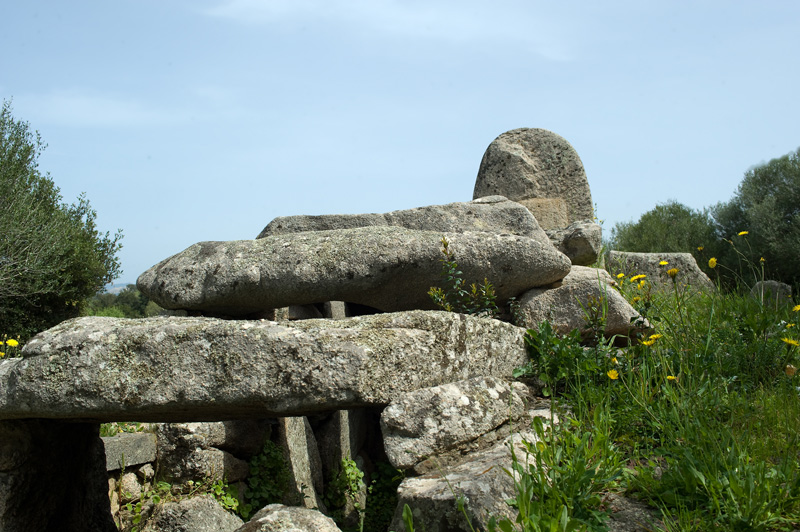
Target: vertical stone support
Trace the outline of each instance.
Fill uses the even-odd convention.
[[[104,449],[100,438],[98,424],[76,423],[39,419],[0,421],[0,529],[4,532],[84,532],[90,530],[96,532],[117,532],[110,511]]]
[[[311,508],[319,508],[322,512],[327,511],[322,499],[323,487],[320,457],[315,437],[307,418],[303,417],[278,418],[278,438],[285,455],[292,479],[293,489],[288,502]]]

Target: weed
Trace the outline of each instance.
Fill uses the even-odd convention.
[[[243,493],[245,502],[239,505],[238,513],[245,519],[249,518],[252,513],[268,504],[281,501],[288,488],[290,479],[289,471],[281,448],[273,442],[268,440],[264,445],[261,452],[249,461],[249,475],[247,479],[247,486]]]
[[[441,241],[443,257],[441,261],[443,266],[442,273],[445,288],[431,287],[428,293],[435,304],[440,308],[446,311],[488,317],[496,317],[500,314],[493,285],[486,279],[480,284],[473,283],[469,287],[462,276],[463,272],[459,270],[458,264],[446,238],[442,237]]]

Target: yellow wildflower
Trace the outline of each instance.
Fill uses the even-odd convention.
[[[697,250],[702,252],[704,250],[704,246],[700,245],[702,246],[698,246],[697,249]]]
[[[608,377],[612,380],[614,380],[618,379],[619,375],[618,371],[614,369],[611,370],[607,372]]]
[[[2,358],[6,355],[5,354],[4,352],[0,352],[0,358]]]
[[[18,341],[13,339],[8,339],[5,343],[9,346],[13,347],[17,347],[18,345]]]
[[[643,345],[648,346],[652,346],[655,342],[655,340],[651,339],[649,340],[645,340],[641,342]]]
[[[672,375],[669,375],[665,378],[669,381],[675,381],[676,379],[676,377]]]
[[[656,333],[649,336],[649,339],[654,340],[656,340],[662,337],[663,335],[659,333]]]
[[[797,368],[793,365],[792,364],[788,364],[785,368],[785,374],[790,377],[793,377],[796,373],[797,372]]]
[[[615,276],[619,279],[621,279],[625,277],[625,274],[624,273],[620,273]]]
[[[709,259],[708,264],[709,268],[713,269],[716,267],[717,263],[717,259],[713,257]]]
[[[638,274],[640,275],[633,276],[630,280],[630,282],[635,282],[645,278],[647,276],[643,274]]]
[[[612,363],[617,364],[618,364],[618,359],[616,357],[612,357],[612,360],[611,358]]]
[[[749,234],[749,232],[747,231],[740,231],[738,234],[738,236],[744,236]]]
[[[634,304],[638,302],[641,301],[641,297],[639,296],[634,296],[632,300]]]
[[[664,266],[669,264],[668,261],[663,260],[659,262],[659,265]]]
[[[800,342],[797,341],[797,340],[785,337],[784,338],[783,336],[782,341],[789,345],[794,346],[800,346]]]
[[[646,282],[645,280],[641,280],[638,284],[637,288],[640,289],[644,288],[646,286]]]
[[[786,328],[790,328],[795,326],[795,324],[793,323],[788,323],[787,325],[786,323]]]
[[[760,260],[761,263],[765,263],[766,259],[763,257],[761,257]]]
[[[678,269],[676,268],[672,268],[667,271],[667,273],[669,276],[669,277],[674,279],[678,272]]]
[[[797,305],[792,308],[792,311],[796,312],[800,311],[800,305]]]

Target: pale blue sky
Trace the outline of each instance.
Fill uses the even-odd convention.
[[[540,127],[559,133],[575,147],[584,163],[600,218],[608,232],[615,222],[635,219],[658,203],[672,198],[697,208],[730,199],[747,168],[800,147],[800,52],[800,1],[734,2],[548,1],[252,0],[1,1],[0,12],[0,99],[13,99],[14,117],[28,121],[49,145],[40,161],[70,203],[85,191],[104,230],[123,229],[122,282],[130,282],[152,265],[198,241],[252,238],[276,215],[381,212],[470,199],[483,151],[498,134],[519,127]]]

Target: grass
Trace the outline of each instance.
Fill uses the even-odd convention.
[[[613,347],[613,342],[597,339],[595,347],[579,348],[576,337],[555,337],[547,324],[529,332],[531,363],[517,374],[538,375],[553,394],[554,404],[569,405],[569,418],[533,446],[524,460],[538,465],[526,471],[518,465],[524,458],[516,457],[518,499],[532,500],[540,514],[532,521],[529,510],[514,501],[521,513],[516,522],[497,523],[493,529],[529,531],[606,530],[603,513],[603,493],[617,492],[646,501],[661,512],[661,523],[652,523],[652,530],[677,531],[790,531],[800,526],[800,377],[797,373],[800,306],[763,304],[745,293],[697,292],[680,286],[680,272],[672,272],[673,291],[655,292],[631,271],[618,278],[624,294],[654,326],[656,332],[643,336],[638,344],[624,349]],[[534,482],[540,485],[536,494],[528,485]],[[592,479],[581,478],[582,471]]]

